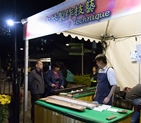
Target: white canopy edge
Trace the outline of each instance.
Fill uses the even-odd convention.
[[[51,58],[41,58],[40,60],[43,62],[51,62]],[[35,62],[39,59],[30,59],[27,61],[31,62]]]
[[[86,41],[90,40],[90,42],[94,42],[94,40],[97,44],[100,40],[101,39],[97,39],[93,37],[90,37],[88,34],[87,36],[82,34],[81,36],[80,34],[75,32],[74,34],[74,32],[69,30],[70,31],[61,32],[57,33],[58,35],[62,33],[65,37],[69,36],[69,34],[72,38],[76,38],[76,37],[80,40],[84,39]]]

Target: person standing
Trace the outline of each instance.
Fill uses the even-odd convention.
[[[92,73],[90,75],[91,87],[95,87],[97,84],[97,74],[98,76],[97,68],[98,67],[94,66],[92,68]]]
[[[135,85],[129,92],[127,92],[125,97],[127,101],[129,101],[134,107],[134,111],[133,115],[131,119],[131,123],[139,123],[140,119],[140,115],[141,103],[141,84],[139,84]]]
[[[60,64],[59,63],[55,63],[54,65],[53,63],[53,69],[48,71],[46,75],[45,76],[45,83],[47,83],[48,87],[47,92],[45,92],[46,94],[44,95],[49,96],[51,96],[55,90],[59,89],[63,89],[64,87],[64,79],[62,73],[60,71]]]
[[[31,94],[31,117],[32,123],[34,123],[34,105],[35,101],[36,101],[43,97],[45,87],[44,86],[44,80],[43,73],[42,68],[43,70],[43,64],[41,60],[37,60],[36,64],[36,68],[31,71],[29,75],[28,86],[29,90]]]
[[[112,97],[116,88],[117,83],[116,80],[116,76],[114,71],[113,68],[107,66],[107,59],[105,55],[101,54],[100,54],[96,56],[95,59],[96,63],[99,68],[98,75],[98,82],[96,90],[96,94],[94,96],[95,101],[98,101],[99,104],[103,104],[112,105]]]

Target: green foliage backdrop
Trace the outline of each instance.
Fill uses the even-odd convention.
[[[74,75],[74,81],[76,84],[80,84],[90,86],[91,84],[90,79],[90,75],[84,75],[82,76],[78,75]]]

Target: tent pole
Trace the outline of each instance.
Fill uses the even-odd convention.
[[[140,62],[139,64],[139,85],[140,83]]]
[[[105,32],[105,34],[107,34],[110,21],[111,20],[108,20]]]
[[[84,65],[84,57],[83,59],[84,55],[84,44],[82,42],[82,50],[81,54],[82,58],[82,77],[84,73],[84,71],[83,73]]]
[[[25,60],[24,73],[25,82],[24,85],[24,104],[23,117],[23,123],[26,123],[27,114],[27,110],[28,96],[28,53],[29,45],[28,47],[29,43],[27,39],[25,42]]]

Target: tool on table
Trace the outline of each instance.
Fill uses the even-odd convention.
[[[110,120],[111,120],[117,117],[115,116],[110,116],[105,119]]]

